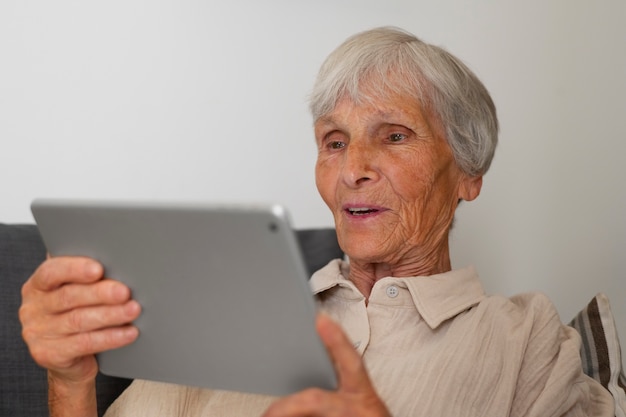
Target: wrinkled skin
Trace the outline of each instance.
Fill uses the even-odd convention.
[[[351,279],[367,297],[374,282],[384,276],[411,276],[430,275],[450,270],[448,232],[459,200],[472,200],[479,195],[483,177],[468,177],[457,166],[449,146],[435,117],[422,110],[413,99],[403,96],[391,95],[386,99],[377,100],[376,104],[357,104],[347,99],[341,99],[333,111],[315,122],[315,134],[319,152],[316,168],[316,181],[319,192],[334,216],[339,242],[351,261]]]

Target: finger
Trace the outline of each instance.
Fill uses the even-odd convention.
[[[132,300],[123,305],[115,306],[103,306],[77,309],[61,314],[41,317],[31,320],[23,316],[22,338],[30,345],[46,344],[52,341],[56,341],[80,333],[125,325],[133,321],[140,315],[141,309],[136,301]]]
[[[136,340],[139,333],[137,328],[131,325],[121,326],[122,327],[109,328],[91,332],[80,333],[60,339],[53,339],[30,346],[31,354],[37,363],[46,368],[57,370],[68,369],[74,365],[83,358],[92,355],[108,350],[119,348],[129,344]]]
[[[131,293],[129,288],[125,285],[117,281],[108,279],[107,279],[88,284],[66,284],[48,293],[42,298],[41,308],[45,311],[52,313],[60,313],[82,307],[101,305],[108,305],[121,304],[126,302],[130,299]]]
[[[332,413],[339,410],[335,403],[336,394],[318,389],[308,389],[280,399],[271,404],[262,417],[330,417]]]
[[[341,327],[337,324],[325,314],[319,314],[316,321],[316,327],[321,339],[325,346],[334,364],[339,384],[339,390],[353,393],[373,390],[370,380],[362,360],[350,341],[343,331]]]
[[[53,257],[43,262],[37,269],[29,281],[34,289],[44,291],[49,291],[67,283],[88,283],[97,281],[103,277],[103,268],[101,264],[92,259],[84,257]]]
[[[141,309],[138,302],[131,300],[122,305],[110,306],[103,306],[75,309],[63,314],[52,317],[48,324],[50,334],[68,335],[124,325],[132,322],[140,315]]]

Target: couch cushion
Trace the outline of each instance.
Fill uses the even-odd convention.
[[[41,389],[46,385],[46,373],[33,362],[21,337],[21,328],[18,318],[18,310],[21,300],[20,290],[23,283],[45,257],[45,249],[36,227],[29,225],[0,225],[0,275],[2,291],[0,291],[0,353],[1,374],[0,379],[0,391],[2,398],[0,414],[9,416],[43,416],[48,414],[46,391]]]
[[[325,266],[331,260],[339,258],[343,258],[344,255],[338,243],[335,229],[329,228],[322,228],[318,229],[302,229],[297,231],[297,236],[300,246],[307,268],[310,277],[315,272]]]
[[[590,302],[570,323],[580,334],[582,339],[581,356],[584,372],[602,384],[614,397],[616,417],[626,417],[626,380],[622,368],[620,345],[614,320],[607,296],[603,294],[598,294]]]

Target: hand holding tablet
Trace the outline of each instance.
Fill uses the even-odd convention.
[[[54,200],[35,200],[32,210],[50,255],[90,256],[104,264],[106,276],[123,282],[131,288],[133,298],[141,304],[143,312],[134,323],[141,334],[134,344],[99,354],[98,359],[102,372],[118,376],[147,379],[213,388],[283,396],[310,387],[333,388],[336,384],[332,365],[315,331],[315,304],[309,289],[305,269],[296,239],[282,207],[231,207],[207,205]]]

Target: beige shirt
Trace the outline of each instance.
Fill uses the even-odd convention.
[[[512,297],[486,296],[473,267],[427,277],[401,278],[388,277],[377,281],[366,306],[364,298],[351,281],[347,280],[349,264],[336,260],[312,276],[311,285],[322,309],[341,324],[363,358],[377,391],[395,417],[416,416],[613,416],[613,404],[609,392],[582,373],[579,352],[580,338],[574,330],[561,324],[556,310],[547,298],[540,294],[529,294]],[[201,389],[144,381],[135,381],[108,410],[107,417],[128,416],[229,416],[236,417],[259,416],[273,400],[271,397]]]

